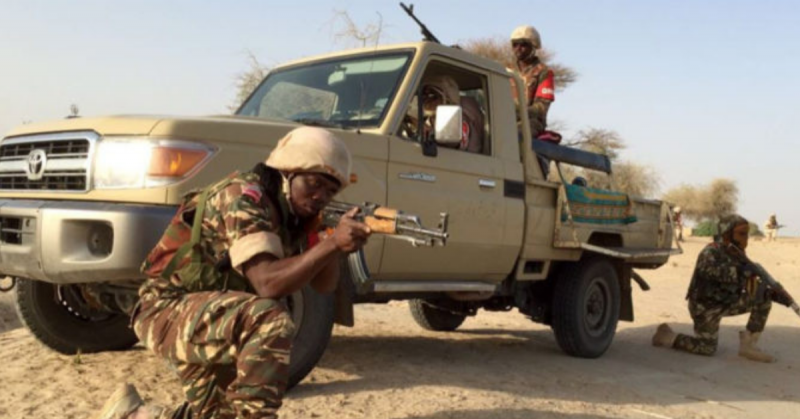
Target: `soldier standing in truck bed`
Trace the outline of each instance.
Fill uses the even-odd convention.
[[[541,38],[537,30],[531,26],[520,26],[513,31],[510,38],[513,52],[516,59],[516,68],[525,83],[525,98],[533,138],[536,138],[547,129],[547,115],[551,103],[555,100],[554,89],[554,72],[539,59],[538,52],[542,47]]]
[[[109,399],[98,418],[103,419],[183,418],[276,418],[288,381],[288,366],[295,328],[286,307],[280,300],[307,285],[319,292],[333,292],[339,276],[338,262],[340,255],[361,249],[370,234],[369,227],[353,219],[356,209],[345,215],[331,235],[316,243],[318,214],[350,180],[351,156],[343,142],[321,128],[301,127],[292,131],[282,139],[266,161],[251,172],[236,173],[198,192],[187,195],[161,240],[147,257],[142,269],[148,278],[140,291],[140,302],[132,317],[135,333],[145,345],[170,363],[178,373],[187,401],[173,410],[145,405],[131,384],[122,385]],[[229,259],[230,269],[219,269],[220,262]]]

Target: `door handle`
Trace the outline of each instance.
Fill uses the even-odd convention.
[[[484,188],[495,188],[497,183],[493,180],[485,179],[479,179],[479,187]]]

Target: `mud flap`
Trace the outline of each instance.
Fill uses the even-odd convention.
[[[623,265],[620,274],[620,307],[619,320],[632,322],[634,320],[634,316],[632,298],[632,288],[631,284],[632,270],[631,266]]]

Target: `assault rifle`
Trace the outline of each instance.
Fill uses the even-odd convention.
[[[734,245],[728,246],[734,250],[738,256],[745,264],[745,268],[750,270],[769,286],[773,293],[777,293],[779,300],[776,301],[789,307],[800,317],[800,306],[782,285],[782,284],[773,277],[758,263],[752,262],[744,253],[741,249]]]
[[[404,213],[398,210],[369,203],[358,205],[333,201],[322,211],[322,224],[327,227],[335,227],[343,215],[355,207],[359,208],[356,219],[368,225],[374,233],[384,234],[388,237],[409,241],[413,246],[423,246],[445,245],[448,237],[447,226],[448,216],[445,212],[440,214],[440,221],[437,229],[428,229],[423,226],[418,216]],[[365,287],[371,280],[363,249],[349,254],[347,258],[347,264],[354,283],[360,287]]]
[[[415,15],[413,11],[413,4],[407,7],[404,3],[400,2],[401,7],[420,27],[422,35],[424,36],[424,40],[433,42],[437,43],[441,43],[428,29]]]
[[[353,208],[358,207],[359,211],[356,215],[356,219],[368,225],[374,233],[387,235],[389,237],[408,241],[414,246],[445,246],[449,235],[447,231],[448,217],[447,213],[440,213],[440,221],[437,229],[429,229],[424,226],[418,216],[404,213],[398,210],[381,206],[376,204],[366,203],[359,205],[333,201],[321,211],[322,226],[332,228],[336,226],[342,216]],[[351,272],[358,283],[363,284],[369,281],[370,276],[362,249],[348,255],[348,263]],[[231,269],[231,259],[226,251],[214,267],[219,271],[224,272]]]
[[[407,214],[395,209],[380,206],[376,204],[366,203],[358,205],[334,201],[322,210],[322,224],[327,227],[335,227],[338,223],[341,216],[356,207],[360,208],[355,219],[368,225],[374,233],[384,234],[390,237],[408,241],[414,246],[424,246],[445,245],[448,237],[447,228],[448,214],[440,213],[440,221],[437,229],[429,229],[424,227],[419,217],[415,215]]]

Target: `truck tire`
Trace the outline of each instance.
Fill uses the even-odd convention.
[[[467,316],[440,309],[422,299],[413,299],[409,301],[409,306],[412,316],[418,325],[427,330],[436,331],[454,331],[464,322]]]
[[[617,273],[610,261],[601,257],[591,257],[580,262],[565,266],[557,278],[553,294],[552,313],[552,326],[558,343],[562,350],[572,356],[584,358],[596,358],[604,354],[610,345],[615,334],[620,311],[620,291]]]
[[[77,286],[69,285],[57,285],[35,280],[19,279],[17,286],[17,310],[23,322],[36,338],[51,349],[64,354],[87,353],[111,350],[122,350],[133,346],[138,340],[133,331],[128,327],[129,317],[123,314],[90,309],[85,303]]]
[[[51,349],[64,354],[89,353],[113,350],[123,350],[131,347],[139,340],[128,326],[130,320],[127,315],[89,310],[83,303],[75,286],[61,286],[35,280],[20,279],[17,284],[17,309],[21,319],[36,338]],[[301,381],[315,366],[323,354],[331,337],[334,313],[333,294],[321,295],[307,287],[286,298],[297,330],[290,360],[289,376],[289,386],[292,387]]]
[[[292,388],[305,378],[317,364],[324,353],[330,340],[334,321],[334,297],[333,293],[325,294],[319,294],[309,286],[306,287],[288,297],[286,303],[291,313],[296,328],[294,342],[291,353],[289,371],[289,380],[288,387]]]

